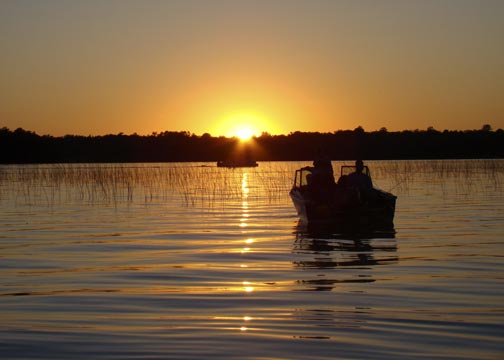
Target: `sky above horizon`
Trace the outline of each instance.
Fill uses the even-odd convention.
[[[0,0],[0,127],[19,128],[57,136],[68,134],[96,135],[122,132],[144,134],[165,131],[188,131],[192,133],[231,136],[246,127],[255,133],[287,134],[294,131],[329,132],[361,126],[368,132],[386,127],[389,131],[429,128],[456,130],[477,129],[488,123],[495,129],[504,127],[504,1],[498,0],[363,0],[359,1],[327,0],[204,0],[130,1]]]

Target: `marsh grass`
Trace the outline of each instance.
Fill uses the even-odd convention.
[[[244,175],[247,179],[247,186],[254,189],[250,196],[265,196],[272,201],[281,188],[278,172],[270,171],[262,172],[257,169],[227,169],[217,168],[214,164],[194,163],[189,164],[177,163],[173,164],[69,164],[6,166],[0,167],[0,201],[12,201],[19,204],[52,204],[62,202],[110,203],[117,205],[121,203],[163,201],[176,197],[186,206],[213,206],[219,201],[240,200],[244,195]]]
[[[143,203],[178,200],[184,206],[216,207],[234,201],[241,201],[245,197],[269,203],[284,201],[290,189],[295,169],[311,164],[307,162],[264,162],[257,168],[239,168],[235,169],[217,168],[213,163],[111,164],[72,164],[0,166],[0,202],[12,202],[18,204],[50,205],[63,202],[109,203],[115,205],[137,202]],[[484,186],[485,190],[491,192],[501,191],[504,177],[504,160],[458,160],[368,161],[375,184],[385,190],[400,194],[406,193],[418,183],[427,184],[447,194],[454,191],[458,194],[467,194],[476,186]],[[340,166],[353,164],[350,162],[332,162],[337,179]]]
[[[385,161],[371,162],[374,179],[387,179],[387,186],[385,190],[404,194],[421,182],[424,186],[440,189],[443,195],[448,195],[452,193],[460,195],[469,194],[477,187],[481,187],[486,192],[501,192],[504,179],[504,160],[500,159],[482,159],[480,160],[426,160],[404,161]]]

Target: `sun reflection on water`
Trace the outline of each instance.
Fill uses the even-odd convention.
[[[246,171],[242,175],[241,185],[242,193],[242,207],[241,205],[242,212],[239,225],[241,228],[245,228],[248,226],[247,222],[249,219],[250,214],[249,213],[249,207],[248,198],[250,190],[249,187],[249,178],[248,180],[249,175]],[[249,245],[254,242],[254,238],[249,238],[245,240],[246,247],[245,245],[240,251],[243,254],[252,250]]]
[[[247,281],[243,281],[242,284],[244,287],[243,289],[244,291],[249,293],[254,291],[254,287],[250,285],[252,284],[251,283]]]
[[[249,185],[249,175],[246,171],[242,175],[241,187],[242,193],[242,203],[241,209],[242,211],[239,225],[242,229],[247,227],[247,222],[249,219],[249,204],[248,199],[250,190]],[[255,241],[253,238],[247,238],[244,241],[244,246],[238,251],[242,254],[246,254],[252,251],[251,246]],[[243,281],[242,286],[240,290],[246,293],[252,293],[255,289],[251,282],[247,281]],[[240,264],[240,269],[245,269],[249,267],[244,263]],[[246,316],[242,319],[245,321],[250,321],[252,317]],[[247,331],[249,327],[243,326],[239,329],[242,331]]]
[[[248,197],[250,190],[249,188],[248,173],[244,172],[242,175],[241,187],[242,193],[242,212],[239,226],[243,228],[248,226],[247,225],[247,221],[249,216],[249,210]]]
[[[242,193],[243,197],[247,197],[250,190],[249,187],[248,177],[248,173],[246,172],[244,172],[242,178]]]

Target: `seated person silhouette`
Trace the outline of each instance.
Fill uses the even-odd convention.
[[[334,179],[333,170],[330,158],[327,155],[322,149],[319,149],[316,158],[313,162],[314,167],[312,168],[313,180],[314,184],[325,186],[330,186],[334,185]]]
[[[355,187],[361,191],[366,192],[373,188],[371,179],[367,174],[363,173],[364,165],[362,160],[357,160],[355,163],[356,170],[352,173],[348,175],[345,181],[346,185],[350,186]]]

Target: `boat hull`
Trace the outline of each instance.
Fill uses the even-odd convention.
[[[393,230],[394,226],[393,222],[395,213],[396,197],[389,193],[376,189],[371,189],[372,193],[365,198],[355,189],[337,189],[324,193],[312,193],[304,192],[300,189],[295,187],[289,193],[300,219],[312,225],[334,225],[353,230]]]

